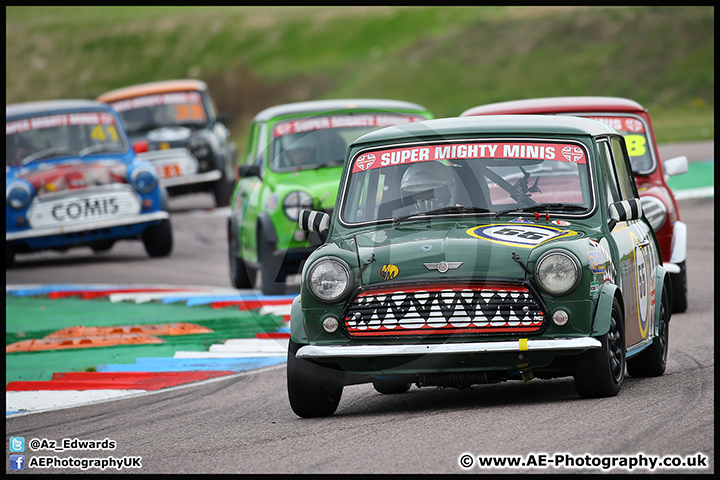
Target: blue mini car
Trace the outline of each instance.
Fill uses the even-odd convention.
[[[121,119],[109,106],[88,100],[55,100],[10,105],[6,107],[6,266],[13,266],[17,254],[49,249],[64,251],[72,247],[89,246],[96,252],[108,251],[119,239],[140,239],[151,258],[171,254],[173,241],[166,193],[159,183],[155,168],[148,162],[138,160],[129,142]]]

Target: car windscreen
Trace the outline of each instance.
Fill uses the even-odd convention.
[[[97,154],[112,152],[125,152],[129,148],[125,137],[114,116],[107,112],[90,111],[43,115],[35,117],[10,120],[6,121],[6,166],[19,166],[60,156]]]
[[[173,92],[141,96],[110,103],[111,107],[121,114],[126,129],[130,134],[143,133],[153,129],[163,127],[184,126],[188,127],[203,126],[207,124],[208,115],[202,100],[202,95],[198,92]]]
[[[588,163],[588,154],[583,145],[569,141],[559,142],[545,141],[501,141],[426,144],[360,151],[352,160],[341,208],[341,222],[353,224],[424,215],[495,214],[508,211],[529,212],[554,212],[552,216],[565,215],[586,215],[594,206]]]
[[[295,119],[277,123],[273,128],[270,152],[270,168],[278,172],[321,168],[327,166],[338,166],[343,165],[348,145],[361,136],[379,128],[414,121],[425,120],[423,116],[380,113],[363,113],[361,114],[331,115]]]

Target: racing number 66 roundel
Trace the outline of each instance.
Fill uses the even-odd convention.
[[[532,248],[552,239],[564,238],[577,235],[577,232],[543,225],[528,225],[520,223],[502,223],[500,224],[482,225],[468,229],[466,233],[471,236],[488,241],[510,246],[514,246],[524,248]]]

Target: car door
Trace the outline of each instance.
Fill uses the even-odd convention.
[[[653,273],[658,262],[657,246],[651,233],[651,228],[645,218],[618,223],[612,231],[612,235],[618,250],[620,265],[618,269],[620,287],[623,295],[625,310],[625,329],[626,344],[628,348],[648,338],[654,312],[655,298],[654,278]],[[639,198],[624,140],[620,137],[613,136],[605,143],[606,155],[617,192],[621,200]]]

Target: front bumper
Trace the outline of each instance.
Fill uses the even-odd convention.
[[[168,188],[185,185],[194,184],[213,182],[222,178],[222,172],[219,170],[215,170],[208,172],[175,177],[161,178],[160,183]]]
[[[296,358],[328,359],[339,358],[434,355],[492,353],[516,353],[526,351],[530,352],[580,350],[600,348],[602,344],[596,338],[588,337],[580,337],[578,338],[539,339],[523,339],[507,341],[433,344],[395,345],[322,346],[308,345],[301,347],[296,354]]]
[[[160,183],[169,188],[186,185],[218,181],[222,176],[221,170],[214,170],[202,173],[198,173],[199,167],[199,162],[187,148],[180,147],[171,149],[155,150],[141,153],[138,156],[154,165],[160,177]]]
[[[76,224],[48,227],[36,228],[15,232],[6,232],[6,241],[24,240],[28,239],[73,233],[94,230],[159,221],[170,218],[170,214],[164,210],[150,213],[141,214],[125,217],[83,222]]]

